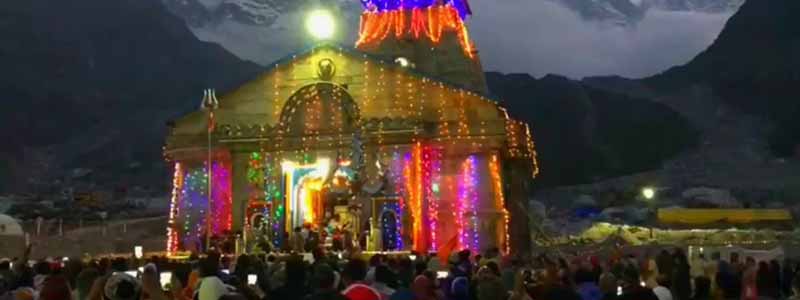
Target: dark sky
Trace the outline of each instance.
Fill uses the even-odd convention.
[[[635,26],[625,27],[600,24],[581,20],[571,11],[548,0],[472,0],[471,4],[475,14],[469,22],[471,33],[481,53],[485,69],[506,72],[526,72],[538,76],[555,73],[577,78],[586,76],[615,74],[630,77],[641,77],[657,73],[677,64],[685,63],[712,43],[731,14],[713,14],[681,12],[650,11],[643,21]]]

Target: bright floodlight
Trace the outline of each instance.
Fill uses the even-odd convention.
[[[329,39],[333,37],[335,28],[335,21],[332,15],[328,11],[319,9],[311,12],[308,16],[306,22],[306,28],[308,31],[314,38],[322,40]]]
[[[650,200],[654,198],[655,196],[655,190],[652,188],[647,187],[649,188],[645,188],[642,190],[642,194],[645,199]]]

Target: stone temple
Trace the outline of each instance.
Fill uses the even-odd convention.
[[[171,252],[199,249],[209,231],[213,237],[240,233],[249,249],[259,242],[283,248],[297,227],[309,228],[330,236],[347,231],[369,251],[406,251],[433,252],[445,246],[482,251],[493,246],[503,251],[526,252],[531,247],[526,210],[531,181],[538,171],[533,139],[528,125],[515,120],[488,93],[477,49],[470,39],[464,20],[472,13],[466,0],[422,0],[410,1],[362,0],[364,7],[358,40],[353,48],[324,43],[278,61],[254,79],[218,97],[208,90],[201,108],[171,122],[164,152],[174,171],[167,250]]]

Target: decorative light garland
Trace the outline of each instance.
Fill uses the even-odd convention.
[[[501,174],[500,171],[500,161],[497,154],[492,154],[489,164],[490,174],[492,181],[495,201],[495,208],[503,213],[504,230],[503,245],[506,254],[510,254],[510,244],[509,221],[509,213],[505,206],[505,200]]]
[[[441,151],[427,145],[423,152],[424,161],[423,166],[424,170],[423,181],[425,188],[425,199],[427,199],[427,213],[429,233],[430,251],[437,251],[438,232],[439,196],[439,186],[441,178]]]
[[[461,17],[465,19],[468,15],[472,14],[469,4],[466,0],[387,0],[360,0],[366,11],[383,11],[403,9],[426,8],[439,4],[439,5],[444,4],[451,5],[457,9]]]
[[[173,181],[172,196],[171,194],[169,219],[167,229],[167,251],[169,256],[178,251],[179,247],[178,233],[175,227],[178,215],[180,214],[179,206],[180,196],[180,192],[183,186],[183,171],[180,162],[176,162],[174,165]]]
[[[422,8],[386,10],[367,10],[362,14],[359,32],[359,38],[356,43],[356,48],[375,47],[392,34],[397,39],[410,38],[419,39],[425,37],[434,44],[439,44],[444,32],[452,32],[456,34],[466,56],[474,59],[475,50],[468,33],[467,28],[457,8],[451,4],[430,6]]]
[[[462,248],[467,248],[476,251],[480,251],[479,237],[478,208],[478,195],[477,186],[478,188],[477,160],[475,156],[471,155],[461,164],[461,179],[459,185],[458,213],[459,231],[459,241]]]

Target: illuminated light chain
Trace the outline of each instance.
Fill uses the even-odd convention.
[[[393,157],[392,161],[393,163],[390,169],[391,176],[394,180],[395,193],[397,194],[398,198],[398,215],[401,220],[404,212],[405,208],[404,198],[406,193],[404,180],[405,176],[405,172],[406,160],[401,158],[400,154],[398,152],[394,152],[392,156]],[[402,224],[398,229],[400,236],[399,241],[400,245],[398,249],[403,249],[403,239],[402,235],[404,231],[403,232]]]
[[[205,226],[205,213],[208,208],[207,187],[208,189],[206,165],[204,162],[203,167],[197,168],[191,171],[187,170],[184,176],[184,183],[181,191],[180,202],[182,207],[180,210],[185,212],[183,219],[183,226],[182,237],[184,248],[193,241],[189,240],[193,235],[199,241]]]
[[[402,9],[427,8],[436,5],[444,4],[451,5],[457,9],[460,17],[463,19],[472,14],[470,7],[467,0],[444,0],[446,1],[438,0],[361,0],[362,5],[366,11],[388,11]]]
[[[412,243],[415,251],[422,252],[426,252],[424,241],[423,230],[423,215],[422,198],[423,196],[421,175],[422,171],[422,147],[421,143],[417,142],[406,156],[404,167],[404,177],[409,208],[409,212],[412,218]]]
[[[414,174],[414,196],[412,199],[412,214],[414,215],[414,219],[415,231],[414,229],[415,240],[414,245],[417,251],[423,253],[427,251],[424,239],[425,238],[424,234],[423,221],[425,212],[423,210],[423,199],[424,195],[423,193],[422,170],[423,165],[422,162],[422,146],[420,142],[417,142],[413,150]]]
[[[424,8],[403,9],[384,11],[364,11],[361,17],[361,24],[359,30],[359,38],[356,43],[356,48],[375,47],[393,33],[395,38],[400,39],[407,37],[419,39],[423,35],[434,44],[439,44],[444,32],[453,32],[457,35],[465,55],[473,59],[475,55],[475,50],[469,36],[467,28],[463,20],[459,15],[458,9],[452,5],[437,5]]]
[[[532,164],[533,170],[533,177],[536,178],[539,174],[538,155],[535,149],[535,143],[529,125],[525,123],[526,145],[526,149]]]
[[[212,230],[213,234],[220,235],[232,228],[232,202],[230,174],[227,164],[217,162],[212,164],[213,189],[212,190],[212,203],[213,207],[212,214],[212,221],[213,219]]]
[[[459,138],[468,138],[470,134],[469,123],[468,125],[467,119],[466,108],[467,108],[465,96],[463,91],[459,91],[458,108],[458,128],[457,132]],[[455,146],[456,141],[454,138],[453,143]]]
[[[430,237],[430,250],[435,251],[438,249],[437,241],[438,239],[438,229],[439,197],[439,186],[441,178],[441,152],[431,147],[425,147],[424,155],[424,173],[423,180],[426,194],[425,197],[428,201],[428,225]]]
[[[178,251],[179,245],[178,233],[175,227],[176,226],[177,218],[180,213],[179,205],[180,197],[180,192],[183,187],[183,171],[180,162],[176,162],[174,166],[173,183],[172,193],[170,203],[170,209],[169,220],[167,230],[167,251],[169,256]]]
[[[384,234],[391,234],[394,238],[395,250],[403,250],[403,245],[401,233],[402,221],[400,213],[400,209],[399,204],[395,203],[384,203],[381,215],[382,231]],[[395,215],[395,223],[394,221],[395,229],[393,232],[389,230],[388,225],[383,218],[383,215],[389,211],[393,212]]]
[[[478,181],[476,157],[472,154],[462,163],[461,172],[461,180],[459,190],[459,209],[460,236],[459,240],[463,248],[468,248],[474,251],[480,251],[477,214],[478,204]]]
[[[493,185],[495,204],[495,208],[503,212],[504,230],[503,244],[506,255],[510,253],[510,244],[509,221],[509,213],[505,207],[505,200],[502,181],[502,177],[500,171],[500,162],[497,154],[493,154],[489,163],[490,174]]]

